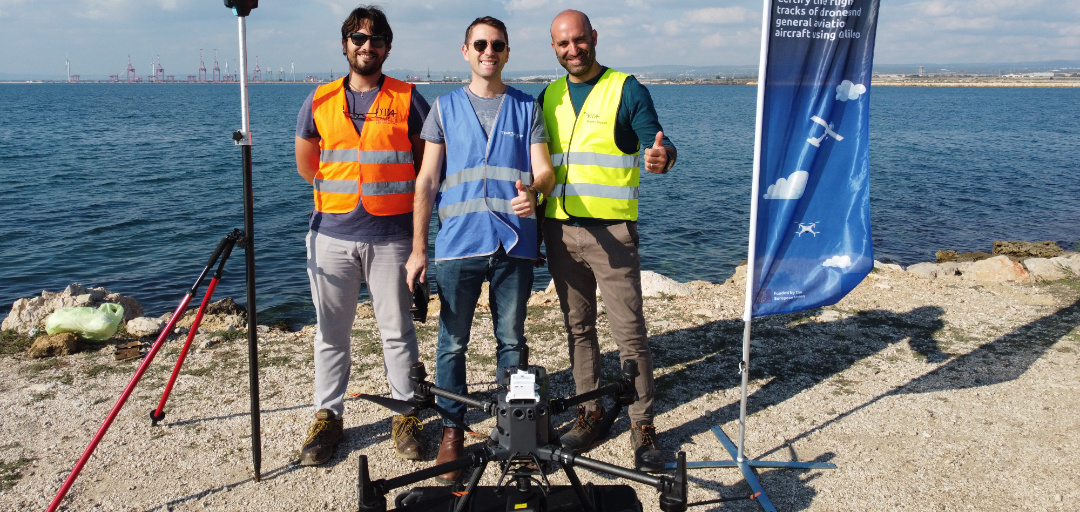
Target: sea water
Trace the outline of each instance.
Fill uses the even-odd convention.
[[[220,239],[244,224],[241,150],[230,138],[242,123],[238,84],[0,84],[0,169],[7,181],[0,192],[0,313],[5,315],[13,300],[61,290],[74,281],[137,297],[150,316],[171,312],[194,283]],[[878,260],[907,264],[933,260],[937,249],[990,251],[992,240],[1051,240],[1072,251],[1080,240],[1080,187],[1076,158],[1080,153],[1080,120],[1069,106],[1080,104],[1080,89],[874,87],[871,91],[871,203],[875,255]],[[756,88],[748,86],[695,85],[648,85],[663,125],[679,151],[678,165],[667,175],[642,174],[639,226],[643,267],[679,280],[723,281],[746,256],[753,154]],[[260,322],[310,323],[314,319],[305,267],[304,237],[312,204],[311,187],[296,174],[293,147],[296,112],[314,84],[254,84],[250,86],[257,296]],[[215,298],[230,296],[244,304],[244,253],[234,251]],[[458,85],[421,84],[417,89],[430,101]],[[539,268],[535,286],[545,287],[550,276]],[[543,86],[525,84],[519,87],[535,96]]]

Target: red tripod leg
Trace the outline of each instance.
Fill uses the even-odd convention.
[[[193,294],[189,292],[182,301],[150,350],[114,406],[71,472],[47,510],[49,512],[55,511],[106,432],[156,355],[159,350],[190,302]]]
[[[162,397],[157,408],[150,413],[153,427],[166,416],[163,410],[183,364],[192,342],[196,334],[206,309],[212,297],[220,276],[215,275],[210,282],[205,295],[179,355],[173,371],[163,393]]]

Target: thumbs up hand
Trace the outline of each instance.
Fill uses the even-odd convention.
[[[661,131],[656,134],[654,145],[644,150],[645,169],[650,173],[663,174],[667,172],[667,167],[669,158],[669,154],[663,144],[663,132]]]
[[[518,191],[517,196],[511,200],[511,205],[515,214],[521,217],[527,218],[532,216],[535,211],[535,198],[531,192],[530,193],[519,178],[515,185]]]

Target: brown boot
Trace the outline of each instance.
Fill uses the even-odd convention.
[[[457,460],[462,457],[464,445],[464,432],[462,428],[444,426],[442,438],[437,458],[436,459],[436,465],[445,463]],[[436,482],[443,485],[454,485],[460,478],[463,471],[459,469],[439,475],[435,478]]]
[[[599,430],[605,411],[603,407],[591,412],[587,412],[584,406],[579,406],[578,411],[578,418],[573,428],[565,434],[560,437],[560,443],[564,448],[581,451],[585,451],[589,449],[600,434]]]
[[[398,456],[406,460],[419,460],[423,459],[423,454],[421,446],[416,436],[418,429],[423,428],[418,418],[415,414],[413,415],[395,415],[392,419],[392,426],[391,430],[395,451]]]
[[[299,463],[304,466],[315,466],[323,464],[331,458],[337,445],[343,436],[343,422],[341,418],[336,418],[333,412],[327,409],[320,409],[316,415],[316,420],[309,430],[307,438],[302,446]]]

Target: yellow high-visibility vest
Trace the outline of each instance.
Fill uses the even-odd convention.
[[[638,215],[638,190],[640,174],[640,157],[638,153],[626,154],[615,144],[615,124],[624,84],[629,75],[608,68],[585,99],[579,114],[575,114],[571,101],[566,76],[550,84],[544,94],[543,111],[551,139],[549,146],[557,182],[549,197],[545,214],[547,218],[565,219],[573,217],[619,220],[636,220]]]

